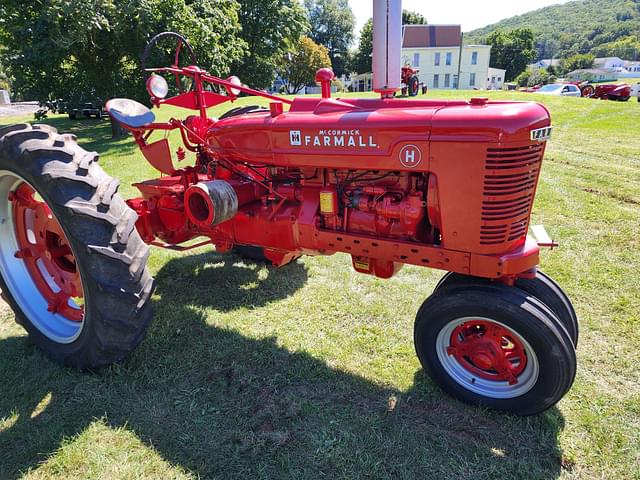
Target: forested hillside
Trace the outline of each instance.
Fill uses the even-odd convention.
[[[616,56],[632,60],[640,60],[640,0],[578,0],[537,10],[503,20],[499,22],[465,34],[465,42],[481,42],[491,32],[499,29],[506,30],[517,28],[531,28],[535,33],[538,58],[562,58],[578,53],[592,53],[597,56]]]

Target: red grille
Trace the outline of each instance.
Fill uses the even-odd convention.
[[[488,148],[486,157],[482,209],[482,224],[480,234],[480,244],[490,245],[513,241],[523,237],[526,233],[545,144],[534,144],[520,147],[500,148]]]

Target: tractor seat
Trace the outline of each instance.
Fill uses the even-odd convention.
[[[155,121],[155,115],[151,110],[142,104],[134,100],[123,98],[115,98],[110,100],[106,104],[106,108],[110,115],[125,127],[134,129],[146,126]]]

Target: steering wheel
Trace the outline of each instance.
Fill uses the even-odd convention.
[[[166,39],[174,39],[177,44],[174,55],[174,59],[172,67],[176,68],[180,68],[179,62],[183,46],[186,50],[190,61],[188,65],[197,65],[197,58],[192,48],[185,37],[175,32],[167,31],[156,35],[146,44],[141,60],[141,65],[145,78],[145,82],[148,78],[149,74],[146,70],[147,66],[146,64],[149,56],[153,48],[157,45],[159,41]],[[182,94],[185,90],[180,79],[180,74],[174,73],[176,84],[178,91]]]

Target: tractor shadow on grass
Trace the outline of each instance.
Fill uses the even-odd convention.
[[[124,426],[165,460],[202,478],[527,478],[555,478],[561,474],[562,455],[557,442],[565,421],[556,408],[536,417],[519,418],[468,407],[446,396],[417,370],[412,388],[403,393],[329,366],[323,359],[279,347],[277,338],[250,338],[230,329],[211,327],[210,309],[246,315],[246,322],[260,321],[260,311],[253,308],[283,299],[305,285],[307,272],[304,265],[297,263],[265,273],[262,266],[210,254],[172,259],[158,272],[157,316],[143,345],[125,362],[95,374],[74,372],[55,365],[20,336],[0,340],[0,478],[16,478],[27,469],[49,468],[38,466],[64,444],[63,439],[87,432],[89,426],[100,422],[109,430]],[[87,459],[101,445],[88,440],[84,445]],[[128,452],[123,450],[113,462],[124,461]]]

